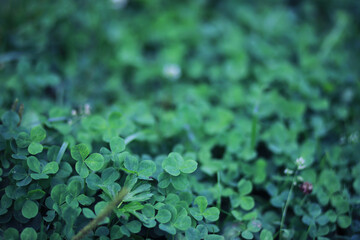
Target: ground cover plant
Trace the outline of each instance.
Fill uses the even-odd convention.
[[[137,0],[89,1],[42,1],[2,0],[0,7],[0,238],[28,240],[43,239],[187,239],[191,240],[250,239],[270,240],[275,239],[360,239],[360,222],[359,101],[360,11],[360,2],[349,0],[323,0],[215,1],[195,0],[187,1]]]

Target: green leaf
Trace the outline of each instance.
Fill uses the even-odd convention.
[[[175,189],[182,191],[187,189],[189,186],[189,182],[186,176],[182,174],[176,177],[171,177],[171,182]]]
[[[41,166],[39,161],[36,157],[32,156],[31,156],[27,158],[27,164],[30,169],[31,170],[37,173],[40,173],[41,171]]]
[[[251,231],[252,232],[259,232],[261,230],[262,226],[261,222],[258,220],[251,220],[247,225],[247,230]]]
[[[250,231],[246,230],[242,232],[241,235],[243,238],[248,239],[253,239],[254,236],[253,235]]]
[[[160,223],[166,223],[170,221],[171,217],[171,212],[165,209],[160,209],[162,210],[159,210],[155,218],[156,218],[156,220]]]
[[[269,230],[265,229],[264,228],[261,232],[260,236],[260,240],[273,240],[273,238],[272,234]]]
[[[80,194],[77,198],[78,202],[82,205],[83,205],[87,206],[92,204],[94,202],[94,198],[89,197],[83,194]]]
[[[84,162],[79,162],[81,161],[77,162],[75,165],[75,168],[76,172],[81,176],[79,177],[85,178],[89,175],[89,171],[87,167]]]
[[[19,238],[19,234],[18,230],[17,230],[14,228],[10,227],[6,229],[3,234],[3,239],[10,240],[18,240]]]
[[[78,180],[74,180],[72,181],[68,184],[67,189],[68,193],[72,195],[73,197],[77,197],[80,193],[82,189],[82,186],[80,181]]]
[[[308,206],[308,211],[310,215],[314,218],[315,218],[321,215],[322,210],[321,209],[320,205],[313,203]]]
[[[191,225],[191,218],[188,216],[179,216],[176,220],[174,224],[174,226],[178,229],[183,230],[181,231],[186,231]]]
[[[39,125],[40,126],[37,126],[31,129],[30,135],[30,139],[34,142],[37,142],[38,143],[45,139],[46,135],[46,131]]]
[[[24,217],[29,219],[33,218],[37,215],[38,211],[38,207],[36,203],[30,200],[27,200],[22,207],[22,214]]]
[[[25,132],[20,132],[22,133],[19,133],[16,139],[16,143],[18,147],[23,148],[24,148],[28,147],[31,142],[29,134]]]
[[[141,161],[139,166],[138,173],[140,175],[146,177],[150,177],[156,170],[156,166],[154,162],[150,160],[144,160],[142,161]]]
[[[159,224],[159,228],[164,231],[172,235],[175,235],[176,234],[176,230],[173,226],[168,223],[166,224]]]
[[[254,199],[252,197],[248,196],[241,196],[240,199],[240,205],[242,209],[247,210],[247,211],[252,209],[255,205]]]
[[[240,195],[243,196],[249,194],[252,190],[252,185],[251,181],[245,180],[246,179],[241,179],[238,184],[238,187]]]
[[[163,188],[167,188],[169,185],[171,181],[170,176],[170,175],[164,172],[160,174],[158,178],[158,187]]]
[[[1,120],[2,120],[3,125],[10,127],[16,127],[17,125],[20,121],[19,115],[16,112],[12,111],[6,111],[2,116]]]
[[[207,199],[205,199],[207,198],[203,196],[199,196],[195,198],[194,203],[198,206],[200,213],[204,213],[205,209],[206,210],[208,203]]]
[[[180,170],[181,172],[189,174],[193,172],[197,169],[198,163],[196,161],[192,160],[187,160],[181,165]]]
[[[82,210],[85,217],[91,219],[95,218],[96,216],[95,214],[91,209],[87,208],[83,208]]]
[[[112,240],[115,239],[121,239],[123,236],[123,234],[122,234],[120,226],[116,225],[115,225],[111,228],[110,232],[110,236]]]
[[[155,209],[153,205],[149,204],[145,204],[144,207],[143,209],[142,207],[142,211],[141,211],[143,215],[144,215],[148,218],[153,218],[155,215]]]
[[[138,171],[139,166],[139,162],[137,158],[133,156],[128,155],[125,159],[124,161],[124,165],[126,169],[136,172]]]
[[[90,151],[86,144],[82,144],[84,143],[80,144],[79,144],[72,147],[70,153],[71,151],[71,157],[77,161],[84,161],[86,158],[90,153]]]
[[[352,220],[349,216],[345,215],[342,215],[338,217],[337,222],[339,226],[340,227],[344,229],[349,227],[351,225],[352,221]]]
[[[40,199],[45,195],[45,191],[44,191],[40,189],[36,189],[28,191],[27,195],[29,199],[34,200]]]
[[[216,234],[208,234],[210,235],[206,235],[204,239],[205,240],[224,240],[224,237]]]
[[[125,224],[125,225],[128,229],[130,232],[135,233],[139,233],[141,229],[141,225],[142,225],[139,221],[135,220],[132,221]]]
[[[61,204],[65,202],[65,200],[67,193],[67,188],[65,184],[59,184],[55,186],[54,186],[52,190],[51,191],[51,196],[52,200],[60,206]]]
[[[115,153],[119,153],[125,150],[125,143],[124,139],[123,139],[119,137],[113,137],[110,141],[110,147],[111,151]]]
[[[205,217],[205,219],[211,222],[216,221],[219,219],[219,215],[220,213],[219,209],[215,207],[211,207],[211,208],[206,209],[204,213],[203,212],[203,216]]]
[[[179,166],[182,166],[184,161],[180,154],[178,153],[173,153],[175,152],[171,153],[170,153],[168,157],[163,160],[162,165],[163,169],[167,172],[173,176],[177,176],[181,174],[180,173]]]
[[[36,240],[37,238],[37,232],[32,228],[28,227],[24,229],[23,230],[20,236],[21,240]]]
[[[43,145],[37,142],[33,142],[28,146],[28,150],[30,154],[35,155],[42,152],[43,150]]]
[[[97,153],[94,153],[90,155],[85,161],[86,164],[91,170],[96,171],[100,170],[103,167],[104,163],[104,158],[101,154]]]
[[[51,163],[47,163],[44,168],[42,172],[42,173],[47,174],[54,174],[58,172],[59,168],[59,166],[57,162],[49,162]]]

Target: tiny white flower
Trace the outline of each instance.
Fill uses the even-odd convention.
[[[127,3],[127,0],[111,0],[111,1],[116,9],[124,8]]]
[[[284,173],[289,175],[293,174],[293,170],[286,168],[284,171]]]
[[[300,158],[296,159],[296,165],[298,166],[298,170],[301,170],[305,168],[306,167],[305,163],[305,159],[302,157],[298,157]]]
[[[167,78],[173,80],[177,80],[181,75],[181,68],[176,64],[166,64],[163,68],[163,75]]]
[[[90,104],[86,103],[84,106],[84,114],[86,115],[90,115],[91,111],[89,110],[91,109]]]
[[[72,117],[73,116],[76,116],[77,114],[77,112],[74,108],[71,112]]]

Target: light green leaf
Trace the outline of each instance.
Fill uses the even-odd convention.
[[[150,177],[156,170],[156,166],[154,162],[155,161],[148,160],[145,160],[141,161],[139,166],[138,173],[140,175],[146,177]]]
[[[252,190],[252,185],[251,181],[245,180],[246,179],[241,179],[238,184],[238,187],[240,195],[243,196],[249,194]]]
[[[260,240],[273,240],[273,238],[272,234],[269,230],[265,229],[264,228],[261,232],[260,236]]]
[[[220,213],[219,209],[215,207],[211,207],[211,208],[206,209],[204,213],[203,212],[203,216],[205,217],[205,219],[211,222],[216,221],[219,219],[219,215]]]
[[[186,176],[182,174],[176,177],[171,177],[171,182],[175,189],[182,191],[187,189],[189,186],[189,182],[187,178],[187,176]]]
[[[254,199],[252,197],[248,196],[243,196],[241,197],[240,198],[240,205],[242,209],[247,210],[247,211],[252,209],[255,205]]]
[[[72,147],[70,153],[71,151],[71,157],[77,161],[85,160],[88,155],[89,155],[90,151],[86,144],[82,144],[84,143],[80,144],[79,144]]]
[[[46,131],[39,125],[40,126],[37,126],[31,129],[30,135],[30,139],[34,142],[37,142],[38,143],[45,139],[46,135]]]
[[[197,169],[198,163],[196,161],[192,160],[187,160],[181,165],[180,170],[181,172],[186,173],[188,174],[193,172]]]
[[[36,203],[30,200],[27,200],[22,207],[22,214],[24,217],[29,219],[33,218],[37,215],[38,211],[38,207]]]
[[[241,235],[243,238],[248,239],[253,239],[254,236],[253,235],[250,231],[246,230],[242,232]]]
[[[204,213],[205,209],[206,210],[208,203],[207,199],[205,199],[207,198],[203,196],[199,196],[195,198],[194,203],[198,206],[200,213]]]
[[[171,212],[165,209],[160,209],[162,210],[159,210],[155,218],[156,218],[157,221],[161,223],[166,223],[170,221],[171,217]]]
[[[90,155],[85,161],[86,164],[91,170],[96,171],[100,170],[103,166],[104,162],[104,158],[101,154],[97,153],[94,153]]]
[[[110,147],[111,151],[115,153],[119,153],[125,150],[125,144],[124,139],[123,139],[119,137],[113,137],[110,141]]]
[[[42,173],[47,174],[54,174],[58,172],[59,168],[59,166],[57,162],[49,162],[51,163],[47,163],[44,168],[42,172]]]
[[[139,167],[139,162],[137,158],[133,156],[129,155],[125,157],[124,164],[125,168],[131,171],[137,172]]]
[[[84,162],[80,162],[80,161],[75,164],[75,169],[78,174],[83,178],[85,178],[89,175],[89,171],[87,167]]]
[[[170,153],[168,157],[163,160],[162,165],[163,169],[170,174],[174,176],[176,176],[180,175],[179,165],[180,166],[182,166],[184,162],[184,161],[181,155],[178,153],[172,152],[174,153]]]
[[[42,152],[43,150],[43,145],[37,142],[32,142],[28,147],[28,151],[30,154],[35,155]]]
[[[21,232],[20,239],[23,240],[36,240],[37,238],[37,233],[33,228],[29,227],[28,227],[24,229],[23,228],[22,234]]]
[[[346,215],[342,215],[338,217],[337,222],[339,226],[340,227],[344,229],[347,228],[351,225],[352,219],[348,216]]]
[[[40,161],[36,158],[37,157],[31,156],[27,158],[27,164],[30,169],[31,170],[37,173],[40,173],[41,172],[41,168]]]
[[[191,225],[191,218],[188,216],[179,216],[176,220],[174,224],[174,226],[178,229],[183,230],[181,231],[186,231]]]

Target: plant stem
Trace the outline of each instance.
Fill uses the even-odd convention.
[[[282,232],[286,216],[288,206],[290,202],[291,196],[294,188],[294,184],[296,180],[297,172],[298,172],[296,169],[296,171],[293,178],[290,190],[288,194],[284,209],[283,210],[280,226],[279,237],[280,240],[282,239]]]
[[[106,208],[102,210],[100,214],[95,218],[80,231],[71,239],[73,240],[79,240],[83,238],[100,223],[111,213],[124,198],[129,192],[129,190],[125,187],[123,187],[116,197],[108,204]]]

